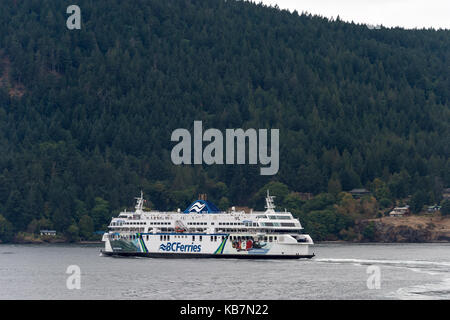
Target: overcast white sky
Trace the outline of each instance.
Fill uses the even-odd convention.
[[[261,2],[268,5],[277,5],[282,9],[296,10],[300,13],[303,11],[324,16],[330,18],[335,18],[339,15],[342,20],[347,21],[354,21],[355,23],[380,24],[387,27],[392,27],[399,26],[405,28],[435,28],[450,29],[450,0],[256,0],[258,1],[251,0],[251,2]]]

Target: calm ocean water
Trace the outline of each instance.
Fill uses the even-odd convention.
[[[314,246],[316,257],[311,260],[282,261],[277,260],[179,259],[117,258],[99,256],[100,245],[0,245],[0,299],[450,299],[450,244],[323,244]],[[78,265],[81,271],[81,289],[67,290],[66,281],[69,276],[66,272],[69,265]],[[368,289],[367,280],[372,275],[367,273],[370,266],[379,266],[380,289]]]

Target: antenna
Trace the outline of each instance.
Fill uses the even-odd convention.
[[[265,208],[269,210],[273,210],[275,209],[274,200],[275,196],[270,196],[269,191],[270,190],[267,190],[266,203],[266,204]]]
[[[136,197],[135,199],[137,200],[135,208],[137,213],[137,211],[142,211],[143,207],[144,200],[143,197],[143,192],[141,189],[141,193],[140,197]]]

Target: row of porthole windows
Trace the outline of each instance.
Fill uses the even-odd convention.
[[[112,235],[111,238],[114,239],[120,239],[118,238],[124,239],[128,239],[133,240],[138,239],[138,235]],[[222,236],[210,236],[210,241],[211,241],[215,242],[219,240],[222,240],[226,237]],[[170,235],[160,235],[160,241],[170,241],[171,238]],[[173,237],[176,239],[181,239],[185,238],[185,239],[189,236],[185,235],[174,235]],[[196,241],[196,236],[192,234],[192,241]],[[201,236],[198,236],[198,240],[201,241],[203,240],[203,236],[199,235]],[[146,240],[149,240],[149,235],[145,235]]]
[[[170,235],[160,235],[160,241],[170,241],[171,237]],[[175,235],[173,236],[175,239],[179,239],[186,238],[189,236],[185,235]],[[196,240],[196,236],[194,235],[192,235],[192,241],[194,241]],[[198,236],[199,241],[202,241],[202,236]],[[148,237],[147,235],[147,239],[148,241]]]
[[[111,226],[131,225],[144,225],[147,223],[143,222],[130,222],[120,223],[113,222],[112,221]],[[148,222],[148,224],[153,225],[169,225],[172,223],[168,222]]]
[[[248,229],[218,229],[217,232],[223,232],[227,233],[232,232],[248,232]]]
[[[215,242],[219,240],[222,240],[226,237],[224,236],[210,236],[210,241]],[[160,241],[170,241],[171,237],[170,235],[160,235]],[[183,235],[174,235],[173,237],[176,239],[181,239],[186,238],[189,236]],[[203,236],[199,234],[198,238],[199,242],[203,240]],[[195,235],[192,235],[192,241],[196,241],[196,239],[197,239]],[[149,235],[148,236],[147,234],[146,239],[149,240]]]
[[[253,240],[253,237],[249,236],[230,236],[230,240]],[[277,236],[265,236],[261,239],[266,242],[268,241],[269,242],[277,241]]]
[[[133,240],[138,238],[137,235],[111,235],[110,238],[115,239],[128,239]]]
[[[219,225],[243,225],[243,223],[237,222],[219,222]]]

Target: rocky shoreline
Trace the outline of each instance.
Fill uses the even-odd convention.
[[[385,217],[377,219],[371,219],[358,221],[355,225],[355,230],[362,234],[368,229],[373,231],[371,239],[364,238],[359,240],[384,243],[415,243],[450,242],[450,218],[426,216],[406,216],[404,217]]]

